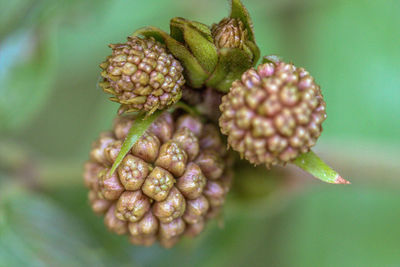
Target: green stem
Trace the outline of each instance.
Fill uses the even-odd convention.
[[[182,109],[191,115],[196,116],[201,116],[201,113],[194,107],[192,107],[185,103],[181,101],[179,101],[172,107],[180,108]]]
[[[325,182],[335,184],[350,184],[350,182],[341,177],[337,172],[332,169],[316,155],[313,151],[310,151],[301,155],[293,161],[293,165],[294,164],[307,172],[311,174],[315,177]]]

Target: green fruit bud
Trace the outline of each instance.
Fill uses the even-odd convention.
[[[225,18],[218,23],[212,26],[212,34],[214,41],[215,45],[219,48],[242,48],[247,44],[245,44],[248,39],[247,35],[247,31],[244,27],[243,22],[237,19],[233,18]]]

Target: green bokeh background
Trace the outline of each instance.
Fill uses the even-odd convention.
[[[315,149],[327,162],[352,182],[352,186],[335,186],[323,184],[294,168],[275,168],[269,172],[262,168],[237,170],[235,187],[227,202],[223,220],[211,223],[203,234],[194,240],[186,239],[173,249],[165,250],[158,246],[143,248],[131,246],[126,239],[107,232],[101,220],[91,212],[81,180],[82,162],[86,160],[90,145],[100,132],[109,128],[117,108],[96,85],[99,78],[99,64],[110,51],[106,44],[124,41],[125,37],[139,27],[151,25],[167,30],[169,19],[178,16],[210,24],[229,14],[227,1],[204,0],[142,1],[125,0],[105,1],[0,0],[0,266],[191,266],[400,266],[400,24],[400,2],[396,0],[377,1],[373,0],[243,0],[253,18],[257,43],[264,55],[275,54],[309,70],[321,86],[327,105],[328,118],[324,125],[324,131]]]

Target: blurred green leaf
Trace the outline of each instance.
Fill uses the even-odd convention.
[[[276,217],[271,224],[273,231],[262,237],[269,240],[266,244],[272,249],[271,254],[276,254],[276,262],[279,262],[279,266],[294,266],[298,267],[321,266],[398,266],[400,259],[399,248],[400,230],[398,226],[400,219],[400,213],[398,188],[388,189],[389,188],[358,187],[350,186],[337,189],[324,187],[318,187],[293,201],[285,212]],[[255,256],[255,260],[259,260],[261,255],[254,253],[248,257]]]
[[[89,265],[104,266],[106,261],[100,251],[96,250],[90,238],[78,220],[72,217],[68,214],[60,207],[50,202],[47,198],[29,193],[23,190],[13,186],[3,186],[1,191],[0,212],[0,266],[41,266],[45,265],[60,266],[85,266]]]
[[[0,6],[2,12],[0,18],[0,42],[10,33],[11,33],[19,28],[27,18],[28,14],[32,13],[32,9],[37,6],[40,1],[30,0],[16,0],[14,1],[0,0]]]
[[[0,82],[1,86],[0,93],[0,130],[18,129],[31,121],[44,105],[50,94],[52,81],[54,80],[55,68],[55,64],[54,29],[48,29],[40,28],[17,31],[14,35],[10,36],[0,48],[0,58],[2,58],[0,69]]]

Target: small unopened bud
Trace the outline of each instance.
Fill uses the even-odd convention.
[[[145,132],[143,136],[139,138],[139,140],[133,145],[132,150],[132,154],[138,157],[139,157],[147,162],[151,163],[155,161],[158,155],[159,148],[160,146],[160,142],[158,138],[153,133],[149,132]]]
[[[226,151],[225,147],[222,143],[221,136],[218,130],[215,126],[211,124],[208,124],[204,126],[204,130],[202,135],[200,139],[200,147],[203,149],[208,149],[220,151]]]
[[[115,215],[115,205],[112,205],[107,212],[105,216],[104,221],[105,225],[107,226],[109,230],[114,232],[120,235],[124,234],[128,232],[127,222],[119,220]]]
[[[198,155],[200,147],[199,148],[199,143],[197,138],[192,131],[185,127],[180,129],[174,134],[173,139],[180,147],[184,149],[188,156],[188,160],[190,161],[194,159]]]
[[[118,219],[125,221],[135,222],[141,219],[144,215],[150,208],[150,202],[148,198],[140,191],[125,191],[120,197],[116,205],[116,210],[115,214]]]
[[[184,172],[187,160],[187,155],[185,151],[181,148],[179,146],[176,142],[172,141],[163,144],[160,149],[158,158],[155,163],[155,165],[159,166],[167,170],[176,176],[181,176]]]
[[[205,225],[204,220],[203,218],[196,223],[192,224],[188,224],[185,231],[185,235],[186,235],[190,237],[194,237],[201,233],[203,230]]]
[[[115,140],[112,136],[112,132],[107,132],[101,134],[99,139],[97,141],[92,144],[92,149],[90,153],[90,158],[94,161],[101,163],[105,165],[108,165],[108,161],[105,154],[105,148],[112,143],[116,141]]]
[[[247,40],[247,31],[244,26],[242,21],[238,19],[234,18],[225,18],[218,23],[212,26],[212,33],[214,40],[215,45],[219,48],[242,48]]]
[[[225,197],[225,191],[223,186],[220,181],[208,181],[204,191],[204,194],[207,198],[209,202],[212,207],[219,206],[220,206],[224,203]]]
[[[185,228],[185,224],[181,217],[176,219],[168,223],[160,223],[160,227],[159,232],[160,237],[166,239],[170,239],[174,237],[176,237],[180,235],[184,232]]]
[[[191,162],[191,163],[188,164],[184,174],[178,179],[177,180],[177,185],[176,183],[177,188],[181,191],[184,196],[189,199],[193,199],[197,198],[201,195],[206,184],[207,179],[206,178],[197,164]]]
[[[187,203],[185,213],[182,218],[189,224],[194,224],[200,222],[203,218],[203,217],[207,212],[209,208],[209,203],[205,196],[200,196],[199,198],[191,200],[188,200]]]
[[[205,150],[200,153],[200,154],[196,160],[196,162],[199,166],[206,177],[210,179],[218,179],[222,174],[224,170],[224,163],[222,159],[219,154],[215,151],[211,150]]]
[[[148,211],[140,221],[136,222],[130,222],[128,226],[130,234],[133,236],[148,235],[154,235],[157,233],[158,229],[158,221],[151,211]]]
[[[117,116],[115,120],[114,121],[114,133],[116,137],[117,138],[121,140],[125,139],[133,123],[133,119],[131,117]]]
[[[199,119],[189,115],[185,115],[183,116],[182,116],[178,119],[176,128],[178,129],[187,128],[191,131],[197,136],[195,137],[200,137],[201,134],[203,129],[203,124]]]
[[[168,195],[175,182],[173,175],[164,169],[159,167],[155,167],[146,179],[142,187],[142,190],[144,194],[157,201],[161,201],[167,198]]]
[[[166,142],[171,139],[173,134],[174,128],[174,121],[171,114],[169,112],[165,112],[154,122],[153,122],[149,128],[149,131],[153,133],[159,138],[162,143]]]
[[[150,167],[148,163],[137,157],[128,154],[124,159],[118,168],[118,172],[121,183],[123,184],[126,190],[138,190],[142,185],[149,172]]]
[[[170,192],[167,198],[163,201],[154,203],[153,208],[153,212],[156,217],[163,223],[168,223],[179,217],[183,215],[185,210],[186,204],[184,197],[174,186],[170,191]]]
[[[109,169],[104,169],[99,176],[98,182],[99,196],[104,199],[110,200],[114,200],[118,199],[118,198],[124,190],[123,186],[120,182],[118,177],[116,173],[110,176]]]
[[[97,190],[98,186],[98,177],[100,173],[104,168],[104,167],[94,162],[89,161],[85,163],[84,168],[84,180],[85,186],[89,188],[90,189]]]
[[[94,191],[89,191],[89,193],[88,197],[93,211],[97,214],[103,214],[107,211],[111,204],[111,202],[107,200],[103,199],[99,199],[96,192]]]
[[[105,157],[108,162],[109,166],[111,166],[116,159],[121,149],[122,143],[121,139],[116,141],[111,143],[106,147],[104,151]]]

